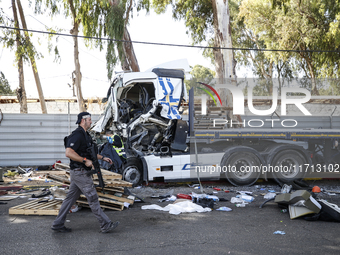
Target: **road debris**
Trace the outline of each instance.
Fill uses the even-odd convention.
[[[203,208],[203,207],[188,200],[187,201],[183,201],[172,204],[166,205],[168,206],[162,207],[160,206],[155,204],[142,206],[141,209],[144,210],[151,209],[156,210],[167,211],[171,214],[176,215],[183,213],[203,212],[209,212],[212,210],[209,208]]]
[[[219,207],[219,208],[215,210],[219,211],[232,211],[232,209],[228,207]]]
[[[287,234],[283,231],[276,231],[272,234],[280,235],[284,235]]]

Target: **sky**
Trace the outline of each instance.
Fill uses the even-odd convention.
[[[73,54],[73,38],[60,36],[58,40],[58,46],[61,57],[61,63],[54,63],[54,56],[49,54],[47,50],[47,42],[46,35],[38,34],[34,34],[34,41],[36,44],[38,36],[40,45],[37,47],[45,57],[37,61],[37,66],[45,98],[54,98],[73,97],[73,92],[69,85],[72,85],[71,74],[75,70]],[[174,44],[182,44],[187,45],[191,44],[191,39],[186,33],[186,28],[183,21],[175,21],[172,17],[171,10],[169,9],[165,14],[159,15],[152,12],[149,15],[142,12],[130,19],[129,30],[132,41],[154,42]],[[105,51],[101,52],[99,50],[86,48],[83,39],[79,39],[79,54],[82,76],[82,85],[83,97],[88,98],[105,97],[108,88],[110,84],[107,78],[106,64],[105,59]],[[202,56],[203,50],[195,48],[163,46],[140,44],[134,44],[134,48],[141,71],[144,71],[158,64],[181,59],[187,59],[191,66],[198,64],[209,68],[214,69],[210,61]],[[62,33],[68,34],[72,26],[72,22],[63,18],[55,19],[51,20],[48,16],[35,15],[32,10],[27,5],[27,1],[21,1],[24,9],[28,29],[45,31],[45,25],[50,26],[54,25],[65,30]],[[5,75],[10,84],[11,89],[15,89],[19,86],[18,71],[14,61],[14,52],[6,48],[0,48],[0,69]],[[31,66],[26,63],[24,67],[25,88],[28,97],[38,97],[38,94]],[[7,3],[2,3],[2,7],[7,14],[11,17],[13,16],[9,1],[4,1]],[[121,71],[119,64],[115,71]]]

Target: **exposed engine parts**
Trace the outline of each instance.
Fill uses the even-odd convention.
[[[102,120],[98,122],[94,128],[94,131],[103,133],[106,130],[110,130],[120,135],[125,145],[125,150],[128,156],[141,156],[146,155],[171,156],[173,150],[182,151],[182,152],[187,150],[186,140],[188,128],[187,123],[182,120],[178,109],[185,98],[186,94],[186,90],[184,84],[184,72],[177,70],[155,69],[152,72],[148,73],[148,77],[134,77],[134,73],[128,74],[122,74],[118,75],[108,91],[108,104],[104,113]],[[177,126],[181,127],[177,131]]]

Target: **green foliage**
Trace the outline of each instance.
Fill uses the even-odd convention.
[[[143,10],[149,11],[150,1],[148,0],[131,1],[123,0],[114,1],[108,0],[83,0],[81,7],[79,10],[79,15],[83,28],[83,32],[85,36],[102,38],[103,37],[107,37],[108,41],[100,40],[86,40],[87,46],[93,46],[102,50],[103,50],[106,45],[107,50],[106,55],[108,78],[111,79],[114,68],[119,62],[123,62],[125,58],[122,39],[124,31],[129,22],[129,18],[133,17],[134,13]]]
[[[284,14],[286,14],[288,9],[288,7],[290,0],[271,0],[272,9],[276,9],[277,8],[283,10]]]
[[[234,48],[270,49],[279,50],[335,50],[339,52],[287,52],[259,51],[239,50],[234,52],[237,63],[237,68],[246,67],[251,68],[256,77],[268,79],[279,78],[282,87],[293,78],[303,75],[309,81],[301,84],[315,92],[319,89],[325,92],[324,85],[314,82],[313,86],[309,79],[325,77],[338,78],[340,74],[340,0],[229,0],[232,34],[232,43]],[[205,42],[210,46],[214,46],[212,2],[203,0],[197,1],[191,0],[187,1],[181,0],[153,0],[153,6],[157,13],[164,13],[167,7],[171,6],[174,18],[184,20],[188,29],[188,33],[195,44]],[[211,49],[206,49],[203,54],[214,62],[214,55]],[[261,86],[269,87],[267,82],[263,82]]]
[[[215,72],[208,68],[200,65],[195,65],[190,73],[192,76],[193,77],[189,80],[185,80],[185,84],[187,88],[187,90],[191,90],[189,89],[194,88],[194,94],[197,95],[198,95],[202,93],[202,90],[201,90],[196,87],[202,87],[202,85],[199,85],[198,82],[202,82],[211,85],[210,83],[213,81],[215,74]]]
[[[239,17],[243,18],[245,26],[257,36],[259,40],[263,41],[265,47],[269,49],[274,49],[283,50],[287,49],[306,50],[338,50],[340,45],[339,34],[339,23],[338,19],[340,12],[339,0],[293,0],[286,2],[287,8],[286,14],[280,7],[272,8],[271,0],[244,0],[241,4]],[[265,57],[276,62],[279,60],[288,61],[293,57],[297,62],[291,62],[296,67],[305,72],[306,77],[312,78],[321,77],[339,77],[340,71],[338,67],[340,63],[340,50],[339,53],[335,52],[299,52],[295,53],[291,52],[265,52]]]
[[[108,78],[111,79],[113,70],[119,59],[122,63],[125,57],[123,48],[123,44],[122,40],[125,27],[125,22],[128,17],[125,17],[126,11],[126,0],[120,2],[120,4],[108,8],[107,13],[105,16],[104,34],[108,36],[111,39],[115,39],[119,41],[110,40],[108,43],[106,59],[107,61],[107,67],[112,67],[108,71]],[[118,53],[117,55],[115,51],[116,46]]]
[[[6,79],[4,74],[0,71],[0,95],[15,95],[15,92],[11,90],[8,80]]]

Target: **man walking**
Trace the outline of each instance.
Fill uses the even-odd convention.
[[[70,174],[71,182],[68,193],[60,208],[59,213],[52,225],[52,230],[59,232],[69,232],[72,230],[64,226],[67,214],[82,192],[86,197],[89,205],[93,213],[99,221],[101,232],[106,233],[112,230],[118,226],[119,222],[113,223],[103,211],[100,206],[97,193],[92,180],[91,175],[87,175],[89,170],[90,172],[93,166],[91,156],[87,149],[92,145],[92,139],[87,131],[91,126],[92,123],[91,118],[91,114],[87,112],[82,112],[78,114],[78,118],[76,124],[79,124],[78,128],[73,131],[71,135],[67,138],[66,145],[66,151],[65,153],[66,157],[70,158]],[[112,164],[112,160],[110,158],[101,156],[102,155],[97,154],[97,158]]]

